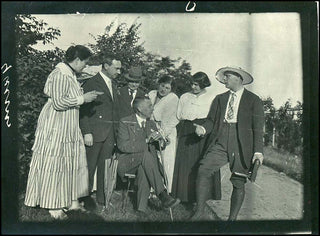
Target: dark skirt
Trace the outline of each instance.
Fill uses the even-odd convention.
[[[207,136],[202,138],[198,137],[195,133],[195,128],[194,123],[201,125],[205,122],[205,119],[197,119],[193,121],[185,120],[181,121],[177,127],[178,135],[178,142],[177,151],[173,176],[172,191],[173,197],[178,198],[183,202],[187,202],[191,203],[196,202],[196,181],[199,162],[203,155],[204,150],[203,149],[205,145],[207,140]],[[211,198],[215,200],[221,200],[221,187],[220,170],[213,175],[213,188],[212,192],[213,194]]]

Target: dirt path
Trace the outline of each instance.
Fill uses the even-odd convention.
[[[247,182],[246,187],[246,196],[242,207],[238,216],[238,220],[300,220],[303,216],[303,185],[300,183],[288,177],[284,174],[265,166],[260,166],[258,173],[257,178],[255,183]],[[225,220],[228,218],[232,186],[229,180],[231,174],[230,173],[228,164],[221,169],[222,187],[222,200],[218,201],[209,200],[207,203],[214,212],[220,219]]]

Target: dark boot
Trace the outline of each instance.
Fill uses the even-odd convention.
[[[194,214],[191,218],[192,221],[200,220],[205,218],[205,211],[206,201],[209,200],[212,194],[212,188],[213,184],[211,174],[206,173],[202,172],[199,172],[197,179],[196,190],[197,203],[196,210]]]
[[[159,194],[159,199],[161,200],[162,204],[166,209],[175,207],[176,206],[180,203],[180,199],[177,198],[177,199],[174,198],[167,193],[167,190],[164,190],[163,192]]]

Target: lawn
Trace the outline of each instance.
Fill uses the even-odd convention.
[[[151,199],[149,202],[147,217],[138,217],[134,208],[135,204],[135,193],[129,193],[129,197],[126,205],[125,210],[122,210],[122,202],[123,198],[122,194],[122,190],[118,190],[113,193],[110,206],[106,209],[101,206],[98,206],[97,209],[91,212],[81,212],[79,211],[67,212],[68,218],[66,221],[93,221],[122,222],[171,222],[170,211],[167,209],[161,209],[158,205],[158,199]],[[19,217],[20,221],[25,222],[50,222],[54,221],[49,214],[47,210],[39,208],[34,208],[25,206],[23,202],[24,200],[24,194],[21,194],[19,201]],[[181,204],[176,206],[172,211],[173,220],[183,222],[188,220],[192,213],[191,207]],[[92,194],[93,198],[95,198],[95,194]]]
[[[303,183],[303,161],[301,156],[298,156],[290,153],[286,151],[277,149],[269,146],[268,146],[264,148],[264,160],[263,164],[276,170],[283,173],[292,178],[300,182],[301,183]]]

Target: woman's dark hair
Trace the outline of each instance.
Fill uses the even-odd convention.
[[[211,83],[207,75],[203,72],[199,72],[195,73],[192,77],[192,82],[194,82],[198,83],[200,88],[203,89],[210,86],[211,84]]]
[[[168,75],[163,75],[163,77],[162,75],[158,81],[158,84],[164,83],[167,84],[167,83],[171,85],[171,92],[174,92],[176,88],[176,83],[173,77],[172,77]]]
[[[70,46],[67,50],[65,56],[65,61],[69,63],[76,59],[77,57],[82,61],[88,58],[92,55],[92,53],[89,48],[86,47],[81,45],[77,45],[75,46]]]

